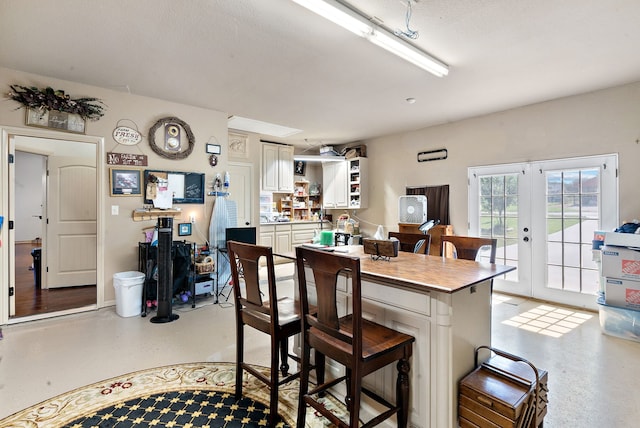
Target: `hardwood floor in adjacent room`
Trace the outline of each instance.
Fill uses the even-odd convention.
[[[34,261],[31,251],[39,244],[27,243],[15,243],[15,263],[16,267],[15,280],[15,317],[22,317],[71,309],[96,303],[96,285],[50,289],[37,289],[35,282],[35,275],[32,266]]]

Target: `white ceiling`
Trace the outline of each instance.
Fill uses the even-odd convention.
[[[329,22],[289,0],[0,0],[0,66],[32,73],[203,107],[263,121],[305,130],[301,133],[279,141],[303,145],[335,144],[416,129],[598,89],[640,81],[640,0],[421,0],[414,4],[410,27],[421,35],[413,42],[450,66],[450,75],[439,79]],[[405,29],[406,0],[350,0],[351,4],[367,14],[379,18],[387,27]],[[405,101],[409,96],[417,99],[413,105]],[[92,94],[70,94],[78,97]]]

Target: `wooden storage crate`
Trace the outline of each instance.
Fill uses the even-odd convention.
[[[538,370],[529,362],[521,358],[493,348],[482,346],[476,350],[476,363],[479,349],[488,349],[497,354],[480,365],[460,382],[458,411],[460,427],[505,428],[534,428],[543,426],[543,419],[547,411],[548,373],[543,370]]]

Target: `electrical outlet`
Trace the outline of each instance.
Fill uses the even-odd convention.
[[[119,206],[117,205],[112,205],[111,208],[111,214],[114,215],[114,216],[119,215]]]
[[[195,215],[192,214],[190,217],[190,221],[191,223],[195,223],[196,220]]]

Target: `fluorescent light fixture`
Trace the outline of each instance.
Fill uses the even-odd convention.
[[[371,25],[365,21],[363,21],[361,16],[350,9],[339,3],[333,2],[329,2],[322,0],[292,0],[295,2],[321,16],[363,38],[372,31]]]
[[[312,11],[359,36],[363,37],[382,48],[427,71],[439,77],[447,76],[448,72],[448,66],[405,40],[377,25],[361,14],[334,0],[292,0],[296,3]]]
[[[287,137],[302,132],[302,130],[284,126],[236,116],[232,116],[228,118],[228,128],[248,132],[278,137]]]
[[[448,72],[448,66],[436,59],[421,51],[412,45],[404,41],[399,37],[388,33],[384,30],[380,28],[376,28],[368,38],[369,41],[386,50],[423,69],[439,77],[447,76]]]
[[[346,159],[344,156],[318,155],[294,155],[294,161],[317,162],[335,162],[342,161]]]

